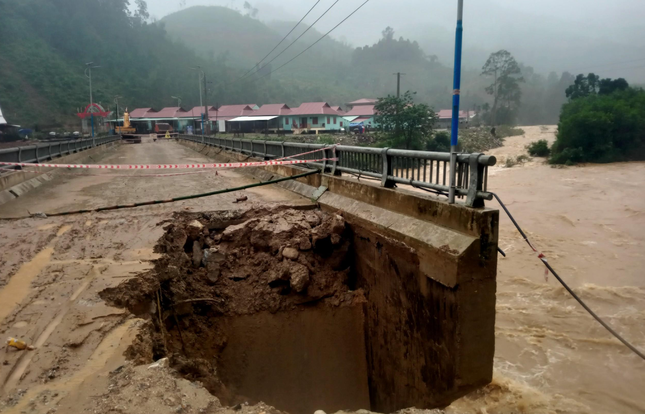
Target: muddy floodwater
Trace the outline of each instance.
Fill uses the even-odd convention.
[[[552,276],[545,279],[544,268],[505,216],[500,212],[500,246],[509,256],[499,258],[496,331],[495,382],[481,392],[454,403],[448,411],[475,413],[641,413],[645,412],[645,363],[615,339],[578,305]],[[554,127],[527,127],[525,136],[508,138],[505,146],[490,152],[498,157],[498,167],[492,168],[489,187],[499,195],[539,250],[543,252],[556,270],[594,310],[634,345],[645,351],[645,163],[620,163],[552,169],[540,159],[510,168],[503,168],[506,158],[524,153],[527,144],[538,139],[554,140]]]

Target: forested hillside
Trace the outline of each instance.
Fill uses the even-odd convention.
[[[414,99],[439,109],[450,107],[452,91],[452,66],[421,50],[416,41],[396,37],[394,29],[386,28],[377,44],[355,48],[328,37],[281,70],[274,71],[323,35],[313,27],[291,48],[278,58],[273,58],[309,27],[301,24],[272,55],[263,61],[260,72],[242,76],[265,56],[293,27],[295,22],[262,22],[247,14],[221,7],[193,7],[171,15],[158,22],[149,21],[145,0],[0,0],[0,103],[7,118],[13,122],[33,127],[50,128],[76,125],[79,121],[74,114],[89,103],[89,85],[84,73],[86,62],[101,66],[93,71],[94,101],[112,109],[114,98],[119,94],[121,107],[163,107],[177,105],[171,96],[180,96],[186,109],[199,104],[198,74],[189,67],[200,65],[209,79],[208,104],[219,104],[284,102],[293,106],[305,101],[326,101],[337,106],[362,97],[376,98],[397,92],[395,72],[404,72],[401,89],[418,92]],[[555,123],[571,76],[553,74],[547,77],[534,73],[530,67],[522,66],[525,82],[521,84],[522,100],[517,117],[519,123]],[[476,71],[464,72],[462,103],[464,108],[474,109],[492,100],[484,91],[489,81]]]

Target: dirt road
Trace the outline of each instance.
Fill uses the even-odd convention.
[[[109,307],[97,296],[99,292],[151,267],[150,260],[157,256],[151,250],[162,234],[163,222],[171,219],[173,210],[244,210],[275,205],[303,205],[311,202],[288,191],[272,186],[242,192],[249,198],[244,203],[232,204],[241,192],[177,203],[95,214],[0,222],[0,332],[5,337],[16,337],[36,346],[36,350],[27,352],[8,349],[0,358],[0,411],[11,413],[47,413],[55,406],[68,413],[93,408],[96,396],[107,392],[111,371],[124,364],[123,352],[132,339],[140,322],[125,315],[123,310]],[[31,212],[62,211],[193,194],[252,183],[253,179],[232,171],[207,172],[203,174],[153,178],[112,171],[65,171],[54,179],[36,190],[0,207],[1,217],[21,216]],[[123,146],[93,161],[97,163],[130,164],[157,164],[208,160],[197,153],[173,142],[159,142]],[[167,379],[167,394],[185,392],[183,382],[177,383],[166,370],[154,376]],[[176,404],[152,410],[158,412],[175,412]],[[204,408],[214,401],[201,394]],[[200,407],[194,401],[192,407]]]

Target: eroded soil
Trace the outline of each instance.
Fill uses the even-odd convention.
[[[252,396],[235,395],[218,375],[218,360],[229,339],[225,326],[232,317],[294,311],[314,307],[339,307],[356,305],[365,301],[362,290],[352,291],[350,243],[344,236],[347,230],[343,218],[335,214],[326,214],[316,210],[287,210],[278,211],[252,210],[240,215],[231,213],[176,214],[154,250],[162,256],[155,261],[153,269],[116,287],[101,291],[101,297],[114,306],[121,307],[148,321],[126,354],[136,364],[148,364],[168,356],[171,366],[184,378],[201,383],[225,404],[231,406],[253,400]],[[239,366],[240,370],[254,368]]]

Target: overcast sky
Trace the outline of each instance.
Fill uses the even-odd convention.
[[[645,81],[645,0],[465,0],[464,62],[473,67],[480,67],[489,53],[505,47],[521,61],[543,72],[553,70],[587,71],[594,70],[605,76],[624,76],[624,71]],[[396,34],[419,42],[429,54],[437,54],[445,64],[450,65],[454,36],[457,0],[370,0],[362,9],[334,32],[333,37],[345,40],[353,46],[362,46],[376,42],[386,26],[394,27]],[[261,20],[299,20],[317,0],[246,0],[261,11],[258,16]],[[245,0],[147,0],[151,15],[158,19],[183,8],[198,5],[221,5],[242,10]],[[342,0],[315,26],[320,32],[326,32],[365,0]],[[304,22],[311,23],[323,13],[335,0],[322,0]]]

